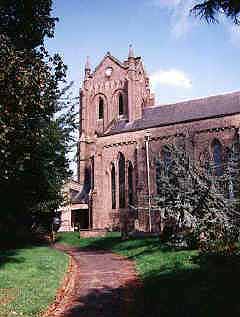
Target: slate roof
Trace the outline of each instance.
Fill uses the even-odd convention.
[[[219,117],[240,113],[240,91],[237,92],[197,99],[166,105],[150,107],[146,107],[143,111],[143,117],[140,119],[132,122],[128,122],[121,120],[116,123],[107,134],[112,134],[139,130],[148,128],[165,126],[174,124]]]
[[[71,179],[68,184],[69,186],[69,197],[72,204],[83,204],[87,203],[89,198],[88,197],[89,191],[87,191],[85,187],[80,185],[78,182],[72,179]]]
[[[74,204],[83,204],[88,203],[89,198],[88,194],[84,189],[84,188],[79,192],[71,199],[71,203]]]

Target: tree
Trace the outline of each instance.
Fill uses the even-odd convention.
[[[207,0],[195,5],[191,11],[195,16],[199,16],[201,19],[205,19],[208,23],[218,23],[218,17],[220,14],[224,14],[225,16],[233,21],[233,23],[239,25],[240,23],[240,2],[237,0]]]
[[[225,173],[221,176],[216,176],[215,172],[216,167],[208,163],[202,166],[192,161],[184,149],[180,149],[173,145],[169,145],[164,151],[168,151],[170,159],[166,167],[166,161],[159,159],[157,161],[158,194],[155,198],[155,203],[157,204],[167,226],[167,231],[170,235],[179,232],[191,232],[191,234],[198,242],[204,251],[218,252],[219,251],[228,252],[239,236],[239,224],[240,218],[238,197],[239,187],[235,190],[234,195],[235,199],[229,197],[229,188],[230,184],[229,169],[225,165]],[[234,157],[234,161],[230,161],[232,175],[239,179],[239,148],[236,159],[236,147],[230,151],[234,153],[228,157]],[[171,228],[167,225],[171,223]]]
[[[74,104],[68,98],[63,96],[67,89],[61,90],[60,86],[66,82],[66,68],[59,55],[50,56],[44,46],[36,47],[39,43],[43,43],[44,35],[53,36],[53,19],[47,15],[51,10],[51,1],[36,1],[11,1],[8,9],[6,2],[0,3],[0,12],[12,18],[15,26],[5,23],[0,35],[0,63],[1,67],[0,82],[0,175],[1,219],[6,229],[8,225],[17,228],[21,225],[30,226],[32,222],[32,216],[38,212],[48,211],[53,212],[62,201],[61,190],[63,183],[71,174],[67,155],[69,148],[69,144],[73,141],[72,132],[76,128],[75,115],[73,111]],[[25,25],[29,14],[29,5],[32,17],[30,21],[32,33]],[[16,32],[19,26],[19,34]],[[43,12],[46,13],[43,19]],[[20,2],[19,6],[15,2]]]
[[[55,23],[59,19],[50,16],[52,9],[52,0],[1,0],[0,7],[0,33],[5,34],[10,38],[12,43],[16,48],[20,49],[24,49],[28,48],[31,49],[43,44],[44,39],[46,36],[50,38],[54,36],[54,31]]]

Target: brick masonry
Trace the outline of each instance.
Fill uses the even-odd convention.
[[[194,160],[199,160],[207,153],[212,160],[212,141],[218,139],[222,144],[224,151],[232,144],[235,138],[239,138],[240,116],[240,98],[238,93],[206,98],[173,105],[179,113],[184,112],[186,108],[189,114],[183,113],[184,122],[171,122],[160,125],[157,120],[147,128],[147,119],[143,116],[149,109],[153,109],[154,99],[149,87],[149,80],[145,71],[140,57],[134,57],[131,48],[127,60],[123,62],[119,61],[108,52],[104,59],[92,73],[89,64],[86,65],[84,82],[80,92],[79,180],[80,184],[89,190],[86,191],[90,198],[90,209],[93,229],[113,229],[124,225],[126,218],[133,224],[138,219],[136,225],[141,230],[148,230],[148,217],[146,212],[140,209],[134,210],[119,208],[119,170],[118,166],[120,153],[125,156],[126,206],[128,206],[128,167],[131,161],[133,168],[133,178],[134,206],[141,207],[143,198],[148,194],[145,140],[147,131],[150,135],[150,190],[152,195],[156,194],[156,175],[154,161],[161,151],[163,146],[170,143],[179,144],[184,144]],[[113,165],[115,166],[116,188],[116,208],[112,210],[111,170]],[[104,112],[103,119],[98,119],[98,107],[100,95],[104,101]],[[202,104],[205,108],[209,102],[209,107],[214,107],[215,111],[209,111],[209,117],[199,111]],[[119,115],[118,103],[120,93],[122,94],[124,103],[124,113]],[[159,218],[155,214],[154,220],[156,224]],[[162,107],[158,107],[157,112],[161,111]],[[193,118],[195,112],[197,120]],[[132,126],[139,126],[133,130]],[[158,230],[156,225],[154,230]],[[231,101],[231,110],[229,107]]]

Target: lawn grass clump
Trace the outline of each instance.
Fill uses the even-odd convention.
[[[104,238],[79,238],[79,233],[63,233],[58,236],[59,242],[61,242],[83,248],[106,249],[115,252],[135,261],[137,270],[143,286],[136,291],[135,312],[131,317],[155,317],[159,316],[164,317],[189,317],[240,316],[240,304],[238,296],[240,281],[240,257],[236,255],[229,257],[214,257],[207,255],[201,254],[196,250],[176,250],[162,243],[158,237],[140,238],[134,238],[123,241],[120,236],[108,236]]]
[[[20,249],[1,251],[0,256],[0,316],[9,317],[17,316],[26,317],[38,317],[44,311],[45,311],[49,304],[53,302],[57,290],[63,278],[68,266],[68,256],[60,252],[46,246],[26,246]]]

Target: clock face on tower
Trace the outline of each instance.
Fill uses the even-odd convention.
[[[107,67],[105,70],[105,74],[108,78],[109,77],[111,76],[113,71],[112,67]]]

